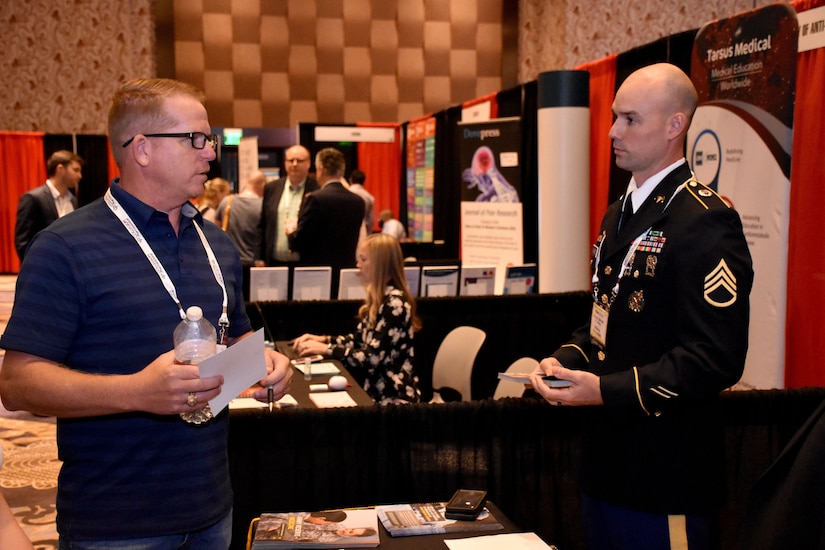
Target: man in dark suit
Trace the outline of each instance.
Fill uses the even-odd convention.
[[[748,345],[749,297],[753,281],[752,262],[739,215],[714,190],[696,181],[684,157],[685,137],[697,104],[697,93],[688,76],[674,65],[661,63],[645,67],[631,74],[617,90],[612,110],[616,119],[609,133],[617,165],[633,174],[624,197],[611,205],[604,216],[592,260],[593,303],[590,321],[544,361],[531,377],[532,386],[551,404],[571,406],[597,406],[583,438],[580,477],[584,526],[589,548],[652,550],[676,548],[713,549],[713,528],[724,488],[724,441],[714,404],[719,393],[737,382],[742,374]],[[552,375],[571,382],[570,388],[550,388],[538,375]]]
[[[302,146],[296,145],[286,149],[285,160],[287,176],[266,184],[264,188],[261,215],[258,227],[258,243],[255,261],[255,267],[293,265],[297,264],[299,257],[298,253],[290,250],[286,233],[287,228],[294,230],[303,198],[306,194],[319,189],[317,181],[308,175],[311,164],[309,151]]]
[[[21,263],[29,244],[37,233],[59,218],[75,210],[78,206],[77,198],[73,193],[82,177],[82,166],[85,160],[68,150],[59,150],[52,154],[47,161],[47,181],[42,185],[23,194],[19,199],[15,230],[15,246]]]
[[[291,249],[301,253],[301,265],[332,266],[332,296],[336,295],[339,269],[356,266],[356,250],[363,225],[365,205],[361,197],[349,191],[342,182],[345,169],[345,158],[341,152],[333,148],[324,148],[316,156],[316,176],[321,189],[306,196],[301,207],[296,230],[289,232],[289,244]]]

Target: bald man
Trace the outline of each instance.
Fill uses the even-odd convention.
[[[305,195],[320,188],[317,182],[309,173],[312,163],[309,151],[300,144],[288,148],[285,153],[286,176],[267,184],[264,189],[262,207],[258,230],[258,243],[255,265],[259,267],[268,266],[295,266],[300,258],[298,253],[290,250],[286,230],[294,230],[302,202]]]
[[[722,431],[712,412],[719,393],[737,382],[743,371],[748,342],[749,296],[753,279],[752,263],[739,216],[712,189],[695,180],[684,156],[685,137],[697,104],[697,94],[688,76],[672,64],[654,64],[632,73],[620,86],[612,107],[615,118],[610,134],[617,165],[632,174],[626,192],[604,215],[592,262],[593,302],[590,322],[573,333],[572,339],[542,361],[531,378],[534,389],[552,405],[601,407],[584,438],[581,478],[584,523],[589,548],[631,549],[712,548],[712,528],[724,484]],[[568,388],[552,388],[540,378],[546,374],[572,382]]]

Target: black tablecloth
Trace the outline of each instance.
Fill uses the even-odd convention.
[[[552,407],[536,399],[505,399],[435,405],[415,405],[316,410],[305,408],[274,414],[258,412],[231,415],[229,452],[235,504],[235,548],[242,548],[250,520],[265,511],[307,510],[447,500],[457,488],[483,489],[516,524],[567,550],[584,549],[578,512],[579,494],[576,479],[579,456],[579,431],[605,409]],[[801,425],[825,398],[825,388],[724,393],[718,404],[718,419],[726,431],[726,498],[721,514],[720,548],[735,548],[747,496],[755,480],[764,472]]]

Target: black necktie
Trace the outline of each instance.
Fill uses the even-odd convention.
[[[624,203],[619,225],[619,230],[620,230],[627,226],[630,219],[633,215],[633,206],[631,196],[629,193]]]

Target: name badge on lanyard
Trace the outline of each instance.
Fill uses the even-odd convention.
[[[618,294],[620,282],[632,264],[635,253],[639,245],[652,229],[648,228],[631,243],[624,258],[615,283],[611,291],[609,300],[606,296],[602,296],[602,302],[598,301],[600,279],[598,273],[600,261],[602,240],[599,244],[594,260],[594,274],[592,279],[593,287],[593,305],[591,313],[590,332],[591,341],[596,345],[604,349],[606,344],[606,340],[609,311]]]
[[[592,342],[604,349],[605,346],[607,330],[608,316],[608,311],[599,303],[594,301],[591,314],[590,327],[590,335]]]

